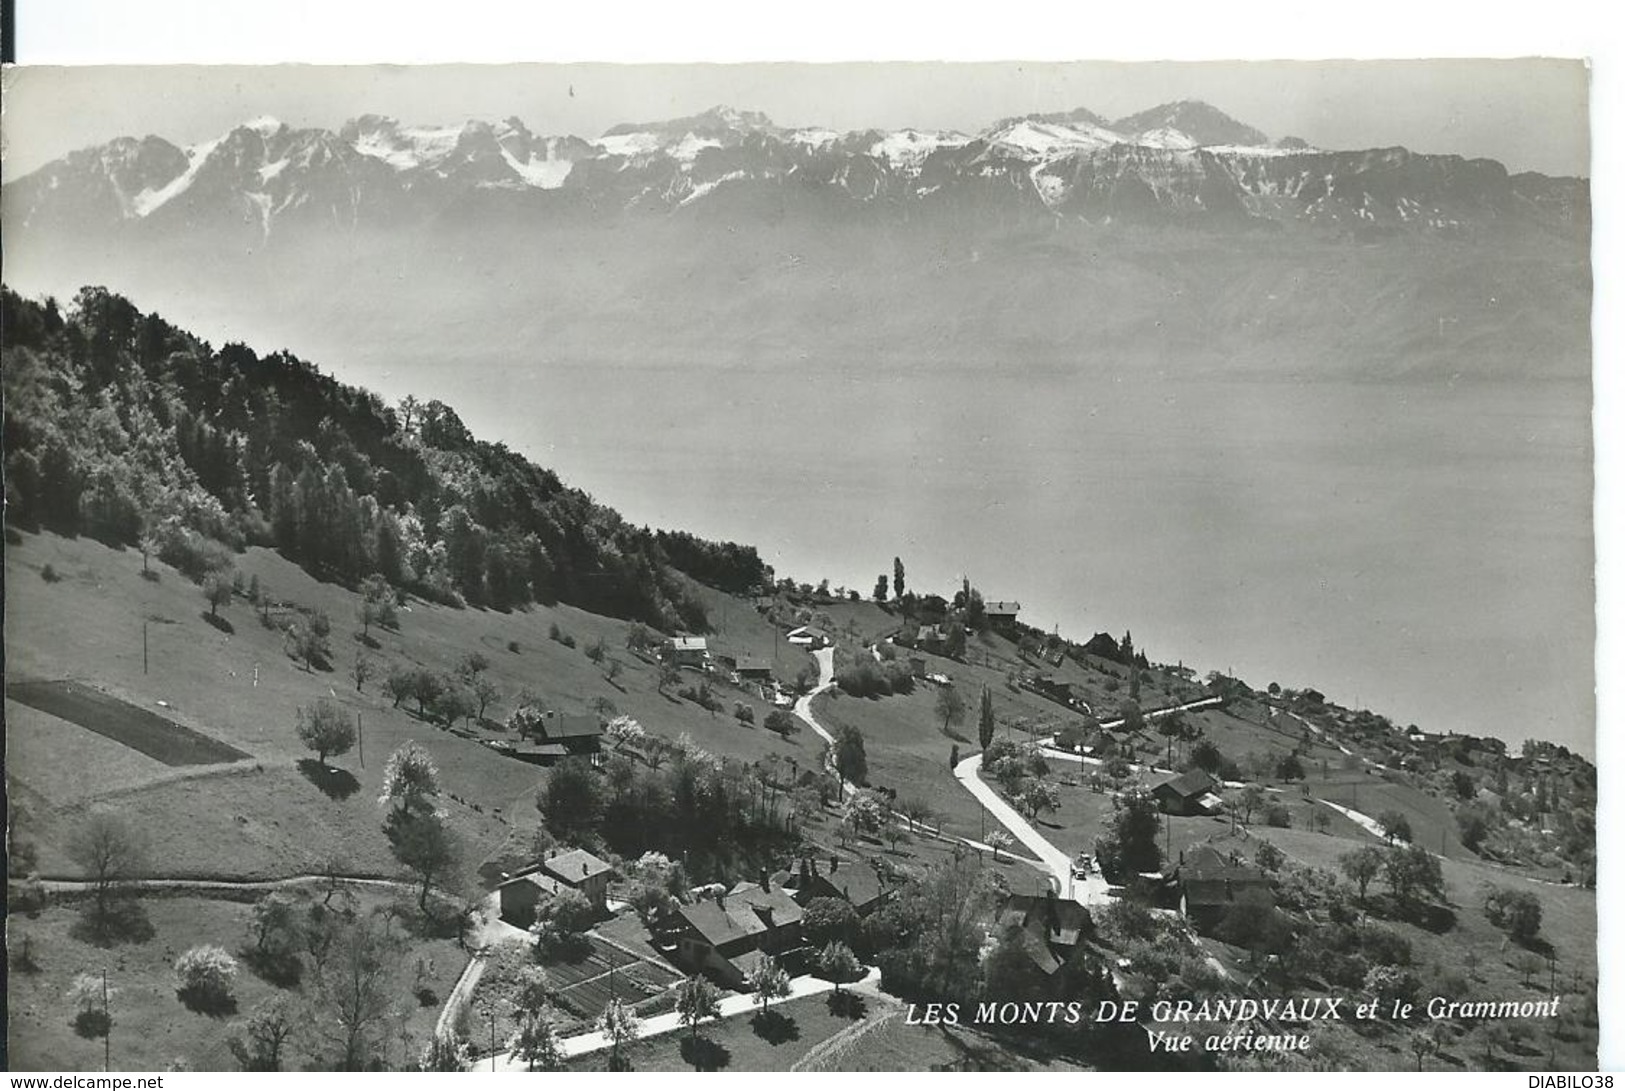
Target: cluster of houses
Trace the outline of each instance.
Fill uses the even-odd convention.
[[[762,873],[758,881],[711,885],[693,890],[691,900],[663,914],[650,925],[650,943],[677,967],[689,973],[702,973],[730,989],[742,989],[759,960],[774,956],[794,970],[817,954],[804,944],[801,926],[805,907],[817,898],[836,898],[848,902],[861,917],[870,914],[892,896],[896,887],[866,862],[830,855],[826,860],[806,856],[795,872]],[[529,927],[542,901],[570,889],[580,893],[603,914],[609,911],[608,893],[613,867],[584,849],[556,850],[545,858],[506,878],[497,888],[502,918],[517,927]]]
[[[771,956],[794,966],[800,958],[817,954],[805,949],[801,932],[802,911],[816,898],[836,898],[849,902],[860,916],[868,916],[893,894],[895,887],[869,864],[832,855],[825,861],[810,856],[802,859],[796,872],[763,873],[756,882],[741,882],[727,890],[718,883],[656,922],[651,930],[652,943],[684,971],[705,973],[729,988],[742,988],[758,960]]]

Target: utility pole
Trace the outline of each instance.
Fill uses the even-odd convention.
[[[148,621],[143,620],[142,630],[143,642],[143,675],[147,674],[149,661],[148,650]]]
[[[112,1021],[110,1012],[109,991],[106,968],[104,963],[102,974],[104,1026],[104,1071],[110,1071],[110,1042]]]
[[[494,1007],[490,1014],[490,1020],[491,1062],[491,1071],[495,1073],[497,1060],[496,1041],[496,1013]]]
[[[361,769],[365,769],[364,750],[364,735],[362,729],[362,716],[359,710],[356,713],[356,723],[358,747],[358,754]]]

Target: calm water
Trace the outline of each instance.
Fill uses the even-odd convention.
[[[672,366],[640,369],[617,364],[498,376],[448,392],[478,434],[496,434],[637,521],[755,543],[781,574],[868,589],[900,554],[913,589],[950,591],[964,572],[988,597],[1021,600],[1026,620],[1076,637],[1128,628],[1154,659],[1235,671],[1252,684],[1314,685],[1332,697],[1432,729],[1549,739],[1593,753],[1593,612],[1589,388],[1565,383],[1439,387],[1252,381],[1104,380],[1063,375],[1008,381],[973,372],[897,373],[797,369],[695,374]]]

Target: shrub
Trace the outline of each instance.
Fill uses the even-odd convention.
[[[1377,816],[1377,821],[1385,836],[1390,840],[1396,842],[1410,842],[1413,836],[1413,832],[1407,817],[1403,813],[1396,810],[1386,810]]]
[[[1524,944],[1531,941],[1539,934],[1542,921],[1542,908],[1539,899],[1531,892],[1491,887],[1486,889],[1484,904],[1486,917],[1497,927],[1504,928],[1514,940]]]
[[[222,948],[212,945],[199,945],[188,950],[176,960],[175,969],[178,992],[207,1004],[223,1004],[231,999],[232,987],[238,971],[237,960]]]
[[[1291,818],[1289,809],[1285,804],[1278,801],[1272,801],[1264,808],[1264,818],[1267,825],[1279,828],[1289,828],[1291,824]]]
[[[195,582],[200,582],[211,573],[231,568],[232,554],[226,546],[193,530],[174,523],[167,523],[157,531],[158,557]]]
[[[782,709],[773,709],[766,716],[762,725],[769,730],[786,737],[799,731],[799,723],[796,717]]]
[[[52,564],[48,563],[41,568],[41,577],[45,582],[50,583],[59,582],[62,578],[57,572]]]
[[[754,724],[755,720],[755,714],[753,709],[747,704],[741,701],[736,701],[734,705],[733,713],[736,719],[745,724]]]

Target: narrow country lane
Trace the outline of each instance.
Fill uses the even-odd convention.
[[[604,1034],[593,1031],[560,1040],[560,1046],[564,1057],[575,1057],[607,1050],[610,1044]],[[834,989],[830,982],[808,975],[792,978],[790,994],[769,1004],[773,1006],[804,997],[820,995]],[[685,1029],[677,1012],[668,1012],[642,1020],[638,1036],[640,1040]],[[497,1054],[494,1066],[489,1056],[475,1063],[471,1070],[477,1072],[525,1072],[527,1065],[512,1052]],[[720,1004],[720,1019],[748,1013],[761,1007],[751,994],[736,994],[724,998]],[[871,968],[865,977],[846,988],[878,985],[879,970]],[[701,1024],[701,1028],[717,1020],[713,1019]]]

